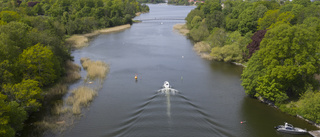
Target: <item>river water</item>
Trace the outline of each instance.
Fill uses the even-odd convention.
[[[76,63],[80,63],[80,57],[88,57],[94,60],[100,60],[109,64],[111,69],[98,95],[84,113],[83,117],[75,123],[73,127],[61,135],[67,137],[111,137],[115,136],[124,137],[211,137],[215,136],[236,137],[276,137],[291,136],[274,131],[273,127],[288,122],[296,126],[312,130],[316,128],[302,120],[288,115],[246,96],[240,80],[243,67],[221,62],[209,61],[202,59],[192,50],[193,42],[173,30],[173,24],[184,22],[183,20],[150,20],[134,24],[130,29],[120,32],[98,36],[90,42],[90,46],[73,52]],[[196,7],[190,6],[172,6],[164,4],[150,5],[150,13],[143,14],[135,19],[153,18],[157,19],[186,17],[189,12]],[[177,90],[178,94],[169,94],[156,92],[162,87],[164,81],[169,81],[173,89]],[[139,80],[133,79],[136,74]]]

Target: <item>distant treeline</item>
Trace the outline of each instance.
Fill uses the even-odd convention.
[[[177,5],[186,5],[195,4],[193,2],[189,3],[189,0],[168,0],[168,4]]]
[[[161,3],[165,3],[165,0],[136,0],[140,3],[154,3],[152,4]]]
[[[66,72],[64,68],[65,62],[72,59],[69,48],[65,46],[65,39],[67,35],[86,33],[96,29],[132,23],[132,19],[137,12],[149,12],[149,6],[139,4],[136,0],[41,0],[37,1],[19,0],[0,0],[0,136],[9,137],[15,136],[15,133],[23,128],[24,122],[32,112],[38,111],[42,104],[43,99],[46,93],[42,90],[55,84]]]
[[[282,110],[293,115],[301,115],[310,120],[320,123],[320,94],[319,90],[320,56],[320,2],[307,0],[277,1],[246,1],[238,0],[232,1],[228,0],[221,3],[217,0],[207,0],[204,4],[200,4],[197,8],[191,11],[186,18],[187,22],[187,26],[190,30],[189,36],[195,41],[204,41],[210,45],[211,49],[210,53],[211,57],[219,61],[244,63],[246,65],[241,78],[243,86],[247,95],[258,98],[265,101],[273,103]]]

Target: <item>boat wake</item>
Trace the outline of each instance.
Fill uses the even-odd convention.
[[[166,94],[166,95],[170,94],[170,93],[174,95],[179,92],[178,90],[171,88],[171,87],[168,81],[165,81],[163,87],[163,88],[158,90],[159,93]]]

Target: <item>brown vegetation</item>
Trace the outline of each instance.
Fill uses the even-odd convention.
[[[80,60],[82,65],[85,70],[87,70],[87,78],[92,79],[98,78],[102,79],[105,78],[106,75],[109,71],[109,66],[105,63],[101,61],[92,61],[88,58],[81,58],[81,60]]]
[[[205,42],[201,41],[203,42],[197,42],[196,45],[195,43],[193,48],[200,57],[205,59],[212,60],[213,58],[214,57],[210,56],[211,48],[209,44]]]
[[[131,25],[129,24],[125,24],[127,25],[124,25],[108,28],[94,31],[94,32],[81,35],[74,35],[67,39],[66,38],[66,43],[72,47],[72,48],[79,49],[88,46],[89,39],[98,35],[103,34],[115,32],[121,31],[127,29],[131,27]]]
[[[189,32],[188,28],[187,30],[187,25],[185,24],[177,24],[173,26],[173,29],[176,30],[183,35],[185,35],[186,36]]]
[[[67,99],[67,103],[69,104],[73,104],[72,109],[73,114],[80,114],[81,112],[81,106],[87,106],[93,99],[97,94],[98,93],[94,90],[88,87],[84,86],[81,86],[76,89],[72,91],[72,96],[71,96]]]

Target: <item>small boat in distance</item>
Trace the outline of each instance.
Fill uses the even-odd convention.
[[[165,81],[163,87],[166,88],[170,88],[170,86],[168,81]]]
[[[301,129],[302,128],[293,127],[290,123],[289,125],[286,121],[285,124],[286,125],[280,125],[275,127],[275,129],[279,132],[287,133],[292,134],[304,134],[308,133],[307,130]]]

